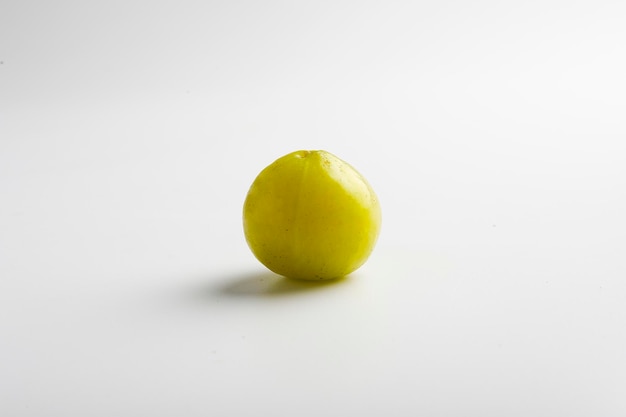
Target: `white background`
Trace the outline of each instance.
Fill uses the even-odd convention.
[[[626,416],[626,3],[622,1],[218,1],[166,0],[58,1],[4,0],[0,5],[0,415],[5,416],[534,416]],[[375,188],[382,202],[384,221],[378,245],[367,264],[347,279],[325,286],[288,281],[268,273],[253,257],[242,238],[241,211],[247,189],[259,171],[279,156],[298,149],[326,149],[357,167]]]

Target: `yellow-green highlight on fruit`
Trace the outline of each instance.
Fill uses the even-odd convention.
[[[343,277],[358,269],[368,258],[376,243],[381,225],[381,211],[378,198],[369,184],[352,166],[330,153],[322,150],[307,151],[301,150],[283,156],[265,168],[256,178],[250,188],[243,207],[243,227],[246,240],[255,257],[270,270],[285,277],[307,280],[325,280]]]

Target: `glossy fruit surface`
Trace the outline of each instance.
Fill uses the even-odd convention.
[[[381,225],[381,212],[378,198],[366,180],[351,166],[329,152],[319,151],[297,151],[281,157],[264,169],[253,182],[246,198],[243,210],[243,225],[247,243],[258,260],[275,273],[291,278],[311,280],[333,279],[347,275],[361,266],[368,258],[375,245]]]

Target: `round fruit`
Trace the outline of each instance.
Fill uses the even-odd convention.
[[[291,153],[280,158],[267,167],[257,176],[248,193],[243,207],[243,223],[246,240],[255,257],[273,272],[291,278],[311,280],[321,280],[343,277],[360,267],[368,258],[375,245],[381,225],[381,212],[378,199],[368,182],[351,166],[329,152],[304,150]]]

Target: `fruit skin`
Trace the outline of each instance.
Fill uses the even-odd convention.
[[[310,151],[296,151],[279,158],[260,173],[252,184],[245,200],[243,211],[243,224],[245,237],[250,248],[258,260],[273,272],[291,278],[309,280],[324,280],[342,277],[354,271],[366,261],[374,247],[379,234],[381,223],[381,211],[378,199],[370,185],[352,166],[330,153],[322,150]]]

